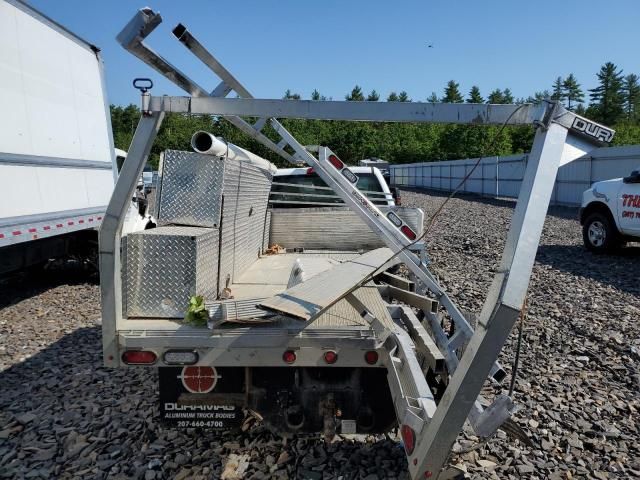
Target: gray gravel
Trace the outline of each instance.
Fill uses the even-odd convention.
[[[243,478],[378,479],[407,477],[403,449],[393,438],[346,440],[329,445],[310,438],[281,439],[258,427],[237,436],[220,436],[212,432],[170,430],[157,424],[157,375],[145,369],[109,370],[101,367],[99,319],[99,288],[94,282],[55,273],[0,285],[0,478],[131,478],[152,479],[221,478],[228,462],[242,464]],[[595,256],[583,250],[575,209],[553,209],[548,217],[530,291],[516,399],[522,408],[514,417],[532,441],[533,448],[508,438],[503,432],[483,444],[466,429],[455,445],[451,463],[462,465],[472,478],[640,478],[640,447],[638,443],[640,423],[640,247],[633,247],[616,256]],[[464,309],[478,312],[498,262],[513,203],[466,198],[452,200],[438,221],[429,242],[433,268]],[[444,197],[404,191],[403,203],[422,207],[428,216]],[[511,365],[516,334],[512,335],[501,359],[507,368]],[[487,393],[497,393],[497,387],[487,386]]]

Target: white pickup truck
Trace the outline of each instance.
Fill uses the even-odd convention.
[[[623,245],[628,241],[640,241],[640,166],[627,177],[603,181],[594,183],[591,188],[584,192],[580,214],[580,220],[583,230],[583,238],[586,248],[594,252],[607,252]]]

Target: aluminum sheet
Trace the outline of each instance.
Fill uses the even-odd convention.
[[[203,295],[205,299],[214,300],[217,295],[218,243],[219,230],[195,227],[166,226],[129,234],[123,240],[123,268],[122,272],[124,289],[123,300],[126,317],[143,317],[184,318],[190,297],[194,295]]]
[[[352,211],[344,207],[324,207],[320,208],[306,208],[272,209],[271,226],[269,244],[277,244],[286,248],[323,249],[354,251],[365,251],[384,246],[384,242]],[[405,207],[379,207],[384,214],[391,209],[396,213],[420,236],[423,230],[424,214],[421,209]]]
[[[173,224],[206,227],[219,227],[220,219],[222,204],[222,192],[225,175],[225,161],[220,157],[183,151],[167,150],[162,157],[159,172],[159,185],[157,219],[159,225]]]
[[[223,192],[224,196],[221,231],[221,253],[219,279],[219,288],[222,289],[234,282],[234,279],[242,275],[259,257],[263,249],[265,233],[265,221],[272,178],[271,174],[249,162],[236,162],[228,161],[226,169]]]
[[[380,248],[362,255],[352,260],[340,264],[330,269],[318,274],[312,278],[260,303],[261,307],[305,320],[309,320],[318,316],[352,290],[370,274],[386,263],[392,255],[392,251],[387,248]]]

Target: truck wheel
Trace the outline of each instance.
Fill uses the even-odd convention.
[[[608,216],[602,213],[597,212],[588,216],[583,225],[583,240],[586,248],[595,253],[602,253],[609,252],[621,246],[622,242],[615,226]]]

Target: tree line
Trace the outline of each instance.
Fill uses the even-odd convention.
[[[489,156],[523,153],[530,150],[534,133],[531,126],[508,126],[502,129],[498,126],[381,123],[283,119],[281,123],[304,145],[328,145],[345,161],[352,164],[363,158],[378,157],[394,163],[406,163],[476,157],[482,154]],[[509,88],[495,88],[484,97],[478,86],[472,86],[465,97],[458,82],[450,80],[444,88],[441,96],[434,92],[426,98],[426,102],[510,104],[536,103],[544,99],[560,100],[567,109],[617,129],[614,145],[640,144],[640,81],[635,73],[626,74],[615,64],[607,61],[597,73],[597,86],[585,92],[573,73],[555,79],[550,89],[537,92],[526,98],[515,98]],[[166,149],[190,150],[190,136],[197,130],[205,130],[250,150],[283,166],[281,158],[219,117],[167,114],[153,148],[150,163],[156,167],[159,153]],[[139,108],[133,104],[125,107],[111,105],[111,114],[115,145],[119,148],[128,149],[140,115]],[[348,101],[380,101],[380,94],[374,89],[366,94],[358,84],[344,98]],[[387,102],[413,102],[406,91],[391,91],[386,97]],[[311,100],[330,100],[316,89],[310,95]],[[286,90],[283,99],[303,99],[300,94]],[[264,133],[277,142],[280,137],[267,126]]]

